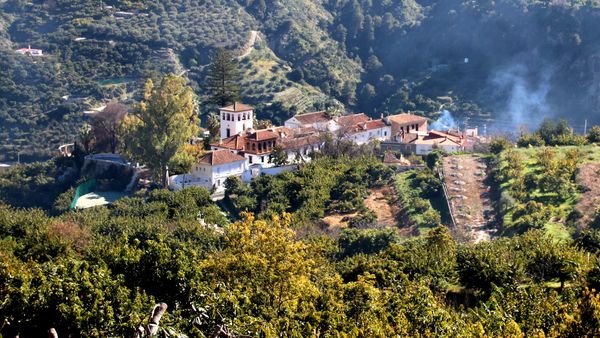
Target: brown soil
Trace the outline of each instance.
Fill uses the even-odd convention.
[[[365,206],[377,214],[377,223],[390,227],[395,227],[397,224],[397,216],[401,209],[397,205],[397,203],[392,203],[395,199],[395,191],[390,187],[386,186],[381,188],[371,189],[369,190],[370,194],[364,201]]]
[[[443,163],[444,181],[446,185],[452,214],[453,214],[458,232],[466,232],[471,241],[478,242],[490,240],[494,231],[487,228],[492,219],[491,212],[493,210],[490,198],[490,188],[484,183],[487,176],[487,168],[485,162],[480,157],[473,155],[449,156],[443,159]]]
[[[377,217],[377,224],[387,227],[396,227],[398,224],[397,217],[401,210],[396,201],[396,195],[394,189],[391,187],[386,186],[381,188],[369,189],[369,195],[364,201],[365,206],[374,212]],[[331,229],[347,227],[348,223],[347,221],[356,216],[358,213],[343,214],[339,214],[330,214],[322,219],[327,228]]]
[[[578,178],[578,182],[585,190],[575,208],[582,214],[582,218],[579,221],[579,228],[585,228],[593,220],[596,209],[600,204],[600,163],[589,163],[581,166],[577,178]]]
[[[357,215],[357,213],[351,213],[349,214],[331,214],[323,218],[322,220],[325,224],[328,229],[343,228],[347,228],[348,224],[347,220],[351,219]]]

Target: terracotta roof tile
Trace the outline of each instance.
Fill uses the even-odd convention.
[[[220,108],[221,111],[235,112],[239,112],[253,110],[253,107],[237,102],[236,102],[232,105]]]
[[[198,163],[201,163],[213,165],[219,165],[223,164],[236,162],[241,161],[245,161],[245,158],[239,155],[235,154],[228,150],[215,150],[209,152],[203,156],[198,160]]]
[[[326,112],[324,111],[319,111],[317,112],[313,112],[304,114],[296,115],[293,117],[298,121],[303,124],[308,124],[321,123],[328,122],[330,119]]]
[[[359,123],[351,127],[346,131],[349,133],[357,133],[365,131],[378,129],[383,128],[387,126],[385,122],[381,119],[377,119],[379,120],[373,120]]]
[[[258,130],[254,132],[250,133],[246,136],[246,139],[249,139],[258,141],[267,140],[277,138],[280,136],[277,133],[272,130],[266,129],[262,129],[264,130]]]
[[[217,142],[211,143],[211,146],[223,148],[226,148],[234,150],[244,150],[245,140],[245,135],[241,134],[238,134],[221,140]]]
[[[430,131],[428,135],[424,136],[419,136],[407,142],[407,143],[424,144],[429,144],[450,145],[457,145],[461,146],[464,145],[464,139],[459,137],[442,132],[436,131]]]
[[[427,121],[427,119],[421,116],[411,114],[403,113],[402,114],[392,115],[388,116],[388,119],[393,122],[400,124],[419,123],[419,124]]]
[[[357,124],[362,122],[366,122],[369,121],[369,117],[367,116],[363,113],[358,113],[360,114],[356,114],[341,116],[336,119],[336,121],[339,125],[344,126],[349,126]]]

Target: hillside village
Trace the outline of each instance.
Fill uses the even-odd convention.
[[[175,190],[188,186],[198,185],[219,193],[223,193],[226,178],[233,176],[241,177],[245,183],[262,174],[274,174],[295,169],[293,164],[310,161],[310,154],[321,149],[327,134],[341,140],[350,141],[357,145],[378,141],[384,150],[397,151],[405,155],[426,155],[436,148],[448,153],[465,150],[465,146],[472,146],[474,140],[481,141],[473,131],[468,138],[461,132],[428,130],[428,122],[426,118],[408,113],[404,113],[373,119],[362,113],[337,116],[331,116],[325,111],[320,111],[296,115],[285,121],[284,126],[276,126],[264,129],[254,129],[254,108],[238,102],[219,109],[220,129],[218,141],[209,143],[211,150],[200,158],[189,173],[171,176],[168,185]],[[280,152],[284,159],[273,160]]]

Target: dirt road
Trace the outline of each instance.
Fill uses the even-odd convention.
[[[582,216],[578,223],[578,227],[581,229],[587,228],[590,223],[594,219],[596,210],[600,204],[600,163],[589,163],[581,166],[577,176],[578,183],[585,189],[580,199],[575,208],[580,212]]]
[[[492,204],[490,198],[489,186],[484,183],[487,176],[487,166],[483,159],[475,155],[460,155],[458,156],[448,156],[443,159],[443,165],[444,181],[446,185],[450,204],[451,212],[455,220],[457,229],[461,232],[464,232],[474,243],[490,240],[495,233],[495,229],[487,228],[492,218]]]

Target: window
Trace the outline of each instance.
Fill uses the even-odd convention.
[[[228,127],[226,130],[226,137],[230,137],[231,135],[230,129]]]
[[[248,158],[249,160],[249,164],[252,164],[253,162],[253,156],[250,155]]]
[[[223,112],[221,115],[221,118],[224,122],[225,118],[225,114]]]
[[[262,144],[260,143],[258,143],[258,151],[262,151]]]
[[[238,113],[237,115],[237,120],[240,121],[241,119],[241,117]]]
[[[246,125],[245,124],[241,125],[244,127],[241,129],[246,130]]]
[[[265,156],[261,156],[261,162],[264,163]]]
[[[252,143],[252,150],[256,150],[256,144],[254,143]]]
[[[387,136],[387,131],[384,131],[384,136]]]

